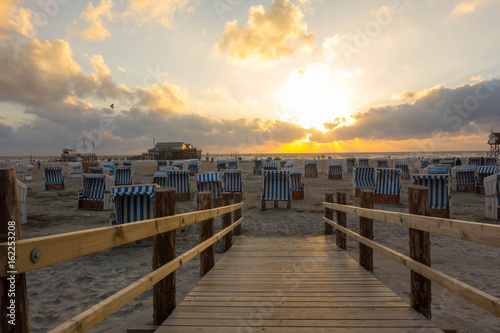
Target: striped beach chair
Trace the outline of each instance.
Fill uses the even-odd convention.
[[[450,184],[450,176],[447,174],[421,174],[419,175],[412,175],[413,184],[429,188],[429,205],[430,215],[434,217],[447,218],[451,218],[451,207]]]
[[[89,173],[92,174],[110,174],[105,172],[109,172],[109,170],[104,170],[104,168],[102,167],[89,167]]]
[[[234,195],[234,193],[239,193],[243,194],[242,170],[238,169],[238,170],[227,169],[222,171],[222,181],[223,191],[226,192],[230,192],[232,198]]]
[[[146,185],[124,186],[114,186],[111,190],[111,199],[114,204],[115,219],[111,219],[111,225],[117,225],[135,222],[154,218],[154,192],[159,186],[155,184],[148,184]]]
[[[476,166],[472,165],[465,166],[457,166],[452,169],[452,190],[462,192],[471,191],[475,191],[475,180]]]
[[[132,168],[128,166],[119,166],[115,168],[115,186],[133,185],[133,177]]]
[[[170,165],[171,166],[178,168],[178,170],[184,170],[184,163],[180,161],[172,161]]]
[[[279,166],[277,162],[264,162],[262,166],[263,171],[277,171],[279,170]]]
[[[28,163],[18,163],[17,166],[16,174],[16,178],[21,181],[25,181],[32,180],[32,175],[33,165],[32,165]]]
[[[401,178],[404,179],[409,179],[409,165],[408,161],[396,161],[395,164],[395,168],[401,170]]]
[[[81,178],[81,176],[83,172],[83,166],[81,162],[68,162],[67,169],[67,173],[69,178]]]
[[[305,189],[304,183],[302,181],[302,170],[299,168],[289,168],[285,170],[288,170],[290,173],[290,179],[291,193],[292,199],[304,199]]]
[[[227,164],[227,169],[232,170],[237,170],[238,168],[238,160],[236,159],[228,159]]]
[[[45,189],[46,190],[64,190],[64,178],[62,174],[62,167],[58,166],[54,166],[52,167],[44,167]]]
[[[451,175],[451,166],[448,164],[429,164],[426,171],[427,174],[446,174]]]
[[[416,166],[420,173],[423,174],[425,173],[427,169],[426,169],[429,165],[430,164],[430,160],[428,159],[419,159]]]
[[[346,158],[346,171],[350,173],[354,171],[353,170],[356,165],[356,158]]]
[[[485,178],[494,174],[496,174],[499,172],[499,168],[496,166],[482,166],[477,168],[476,189],[476,193],[479,194],[485,194],[484,181]]]
[[[495,220],[499,219],[500,215],[500,174],[496,174],[488,176],[484,179],[485,189],[485,217],[491,219],[495,219]]]
[[[470,166],[481,166],[481,157],[469,157],[467,160],[467,164]]]
[[[157,160],[157,165],[156,169],[157,171],[160,170],[160,167],[167,166],[168,166],[168,161],[164,160]]]
[[[119,166],[119,161],[115,160],[109,162],[112,163],[115,167],[118,166]]]
[[[393,168],[377,168],[376,184],[374,198],[375,203],[376,202],[400,203],[401,181],[401,170]]]
[[[358,163],[359,167],[369,167],[369,158],[359,158],[359,162]]]
[[[447,159],[441,159],[439,162],[439,164],[444,165],[449,165],[450,170],[455,166],[456,162],[454,159],[450,158],[445,158]]]
[[[253,173],[256,174],[261,174],[262,172],[262,166],[263,164],[262,159],[256,159],[254,160],[254,164]]]
[[[172,187],[176,189],[176,196],[177,200],[182,201],[187,201],[191,199],[190,192],[190,172],[187,170],[177,170],[173,171],[167,171],[167,186]]]
[[[315,178],[318,176],[317,167],[317,161],[313,160],[308,160],[310,161],[305,161],[304,170],[304,174],[306,178]]]
[[[128,160],[123,160],[122,163],[123,167],[124,166],[134,167],[133,162],[134,161]]]
[[[375,169],[372,167],[359,166],[354,168],[353,184],[354,186],[354,195],[358,197],[360,190],[375,190]]]
[[[285,166],[287,162],[286,160],[279,160],[278,163],[279,161],[279,166],[280,170],[285,167]]]
[[[262,210],[277,208],[291,209],[291,193],[290,172],[286,170],[278,171],[274,170],[263,171],[263,185],[261,198],[262,200]]]
[[[187,162],[187,166],[191,177],[192,176],[201,172],[201,163],[197,160],[192,160]]]
[[[17,184],[18,198],[20,214],[20,223],[22,224],[26,224],[27,222],[26,207],[26,201],[28,189],[27,185],[19,180],[16,180]]]
[[[216,161],[215,170],[216,172],[220,172],[225,169],[227,168],[226,161],[224,160],[218,160]]]
[[[115,180],[113,176],[101,174],[84,174],[82,176],[82,189],[78,193],[78,208],[83,209],[108,210],[113,208],[111,197],[111,188],[113,187]]]
[[[387,159],[378,159],[377,162],[377,168],[389,168],[389,163]]]
[[[178,167],[170,166],[161,166],[159,169],[160,172],[177,171],[180,169]]]
[[[166,187],[167,185],[167,172],[161,171],[155,171],[153,177],[153,183],[158,185],[162,187]]]
[[[199,206],[199,193],[208,191],[212,192],[213,196],[213,206],[218,207],[222,206],[222,194],[223,188],[221,178],[221,173],[217,172],[211,173],[202,173],[196,175],[197,188],[196,195],[198,208]]]
[[[497,158],[495,157],[488,157],[484,158],[484,166],[493,166],[491,167],[497,166]]]
[[[328,164],[328,179],[342,179],[343,174],[342,173],[342,161],[330,161]]]

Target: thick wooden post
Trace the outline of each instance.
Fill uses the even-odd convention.
[[[325,235],[329,235],[333,234],[333,226],[330,224],[326,222],[325,223]],[[330,219],[328,220],[333,220],[333,209],[327,208],[325,208],[325,218]],[[329,203],[333,203],[333,193],[326,193],[325,196],[325,202]]]
[[[416,272],[411,271],[411,290],[410,303],[413,308],[429,319],[431,319],[431,281]],[[410,257],[428,266],[431,266],[430,239],[429,232],[422,231],[410,228],[409,235]],[[421,186],[409,186],[409,213],[412,214],[429,216],[429,191],[427,187]]]
[[[26,278],[24,273],[16,275],[15,257],[15,253],[9,251],[6,255],[8,262],[0,263],[7,266],[6,270],[10,275],[8,277],[0,279],[0,308],[1,315],[0,332],[10,333],[13,332],[29,332],[29,325],[28,308],[26,284]],[[15,168],[5,163],[0,163],[0,242],[14,242],[22,239],[22,235]]]
[[[215,264],[215,257],[214,246],[213,244],[200,253],[200,276],[202,277],[206,275]],[[200,244],[214,235],[214,219],[212,218],[207,220],[200,222]],[[213,208],[213,192],[200,192],[199,195],[199,203],[198,201],[199,210],[205,210]]]
[[[369,271],[373,271],[373,249],[361,243],[359,245],[359,262],[365,269]],[[368,218],[360,217],[359,222],[360,235],[371,240],[373,239],[373,220]],[[373,209],[374,197],[374,190],[360,190],[360,208],[366,208]]]
[[[346,234],[338,230],[336,231],[337,245],[337,246],[342,249],[346,250]],[[339,211],[336,212],[337,218],[337,223],[342,226],[345,227],[347,226],[346,222],[347,220],[346,213]],[[346,193],[338,192],[337,195],[337,204],[340,204],[345,205],[346,203]]]
[[[235,222],[239,220],[242,216],[242,212],[241,209],[238,209],[234,211],[234,220]],[[242,194],[240,193],[234,193],[234,204],[241,203],[242,198]],[[240,235],[241,233],[241,224],[240,224],[232,231],[234,231],[234,235]]]
[[[176,307],[175,271],[154,285],[153,290],[153,311],[154,325],[161,325]],[[154,236],[153,259],[153,270],[157,269],[172,260],[176,258],[175,247],[175,230]],[[155,190],[154,211],[154,217],[157,218],[168,216],[175,215],[176,199],[176,192],[175,188],[165,187]]]
[[[225,252],[231,248],[232,244],[232,232],[229,232],[223,237],[222,242],[222,246],[223,252]],[[232,212],[222,215],[222,229],[224,229],[228,227],[232,224]],[[223,206],[227,206],[231,204],[231,193],[229,192],[223,192],[222,195],[222,204]]]

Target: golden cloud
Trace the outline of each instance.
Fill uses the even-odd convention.
[[[125,17],[131,17],[135,19],[135,21],[142,25],[145,25],[154,23],[162,25],[167,28],[173,28],[173,19],[176,12],[177,11],[185,9],[189,2],[189,0],[165,0],[161,1],[153,0],[130,0],[129,6],[124,14]]]
[[[464,1],[457,5],[453,10],[451,14],[453,16],[458,16],[466,14],[472,13],[475,11],[476,7],[480,5],[484,4],[489,0],[476,0],[472,1]]]
[[[429,89],[421,90],[423,91],[407,90],[393,95],[392,98],[399,100],[414,100],[418,99],[423,98],[430,95],[431,94],[444,89],[445,87],[442,83],[441,85],[437,85]]]
[[[87,39],[94,40],[92,39],[103,40],[111,35],[110,31],[104,27],[102,22],[102,18],[106,18],[108,20],[112,19],[113,15],[111,11],[113,4],[111,0],[102,0],[96,7],[91,3],[89,2],[87,7],[83,13],[79,17],[90,23],[90,26],[81,32],[81,36]]]
[[[17,4],[18,0],[2,0],[0,3],[0,41],[7,39],[9,34],[14,33],[26,37],[30,37],[36,35],[36,28],[33,23],[38,21],[39,25],[43,25],[39,16],[35,12],[30,9],[18,6]]]

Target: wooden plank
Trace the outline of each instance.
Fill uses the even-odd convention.
[[[369,247],[363,244],[364,243],[359,243],[359,261],[360,265],[364,267],[368,271],[373,271],[373,250]],[[373,239],[373,220],[365,217],[359,217],[359,231],[360,235],[364,237],[369,239]],[[373,209],[374,201],[374,190],[360,190],[360,207],[367,209]]]
[[[489,224],[457,220],[414,215],[410,214],[367,209],[324,202],[324,206],[335,210],[368,218],[379,221],[429,232],[444,236],[497,247],[500,247],[500,225]]]
[[[257,324],[259,320],[243,320],[239,325],[231,327],[215,327],[193,326],[162,326],[155,332],[160,333],[166,333],[175,332],[179,333],[190,332],[219,333],[250,332],[262,332],[264,329]],[[339,327],[335,328],[325,327],[272,327],[272,333],[367,333],[367,328],[363,327]],[[428,327],[430,328],[424,328],[417,326],[404,328],[404,333],[443,333],[443,331],[438,328]],[[401,333],[403,328],[391,328],[393,327],[375,328],[369,328],[369,333]],[[246,321],[250,321],[246,326],[242,326]],[[266,333],[270,331],[269,329],[265,329]]]
[[[223,239],[222,242],[222,246],[223,252],[227,252],[232,245],[232,232],[226,234]],[[223,229],[231,225],[232,222],[232,218],[231,213],[227,213],[222,216],[222,227]],[[223,206],[227,206],[231,204],[231,193],[229,192],[223,192],[222,195],[222,204]]]
[[[325,235],[329,235],[333,234],[333,232],[334,228],[329,224],[325,222],[325,229],[324,233]],[[333,220],[333,210],[329,208],[325,208],[325,217],[328,219]],[[325,202],[328,202],[333,203],[333,193],[326,193],[325,196]]]
[[[176,215],[162,218],[140,221],[128,224],[93,229],[21,240],[16,243],[16,266],[17,274],[48,266],[121,245],[170,231],[209,219],[241,208],[244,203],[203,211]],[[0,261],[7,262],[7,243],[0,243]],[[30,258],[31,251],[37,247],[41,253],[41,258],[37,263],[33,263]],[[7,277],[5,265],[0,265],[0,277]]]
[[[341,249],[346,249],[346,235],[341,232],[342,231],[336,230],[336,238],[337,246]],[[336,214],[338,223],[343,226],[346,226],[347,217],[345,212],[337,211]],[[346,193],[341,192],[337,192],[337,204],[345,205],[346,203]]]
[[[200,253],[200,276],[203,277],[215,264],[215,249],[213,245],[212,245]],[[212,218],[201,222],[199,226],[199,238],[201,243],[213,236],[214,232],[214,219]],[[200,192],[198,196],[198,206],[200,210],[208,210],[213,208],[213,193],[209,191],[207,192]]]

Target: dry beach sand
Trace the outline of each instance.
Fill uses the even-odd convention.
[[[122,246],[27,273],[27,283],[29,299],[30,323],[33,332],[45,332],[78,314],[149,273],[152,265],[152,246]],[[319,178],[303,178],[305,185],[305,200],[293,200],[291,210],[276,210],[260,211],[261,176],[252,174],[253,162],[242,162],[244,188],[243,235],[233,238],[236,243],[242,237],[306,237],[322,235],[324,230],[322,201],[326,192],[347,192],[347,204],[359,206],[359,198],[352,196],[352,176],[344,174],[344,180],[328,180],[324,172],[327,161],[319,161]],[[65,177],[65,191],[44,191],[42,172],[34,167],[32,181],[27,181],[29,188],[27,203],[28,224],[23,225],[23,239],[99,227],[108,226],[111,211],[86,211],[77,209],[77,192],[81,187],[81,178],[72,179]],[[494,296],[500,297],[500,249],[432,235],[432,266],[437,269]],[[459,332],[500,332],[500,319],[433,283],[433,320],[441,329],[455,329]],[[149,290],[92,329],[91,332],[125,332],[127,327],[152,323],[152,291]],[[409,303],[409,270],[375,252],[374,257],[374,275]],[[498,221],[484,220],[484,197],[473,193],[460,193],[452,192],[452,214],[455,219],[498,224]],[[408,229],[374,221],[374,239],[379,242],[397,251],[408,254]],[[181,301],[199,280],[199,260],[195,258],[177,271],[177,302]],[[187,251],[198,243],[198,224],[177,230],[177,255]],[[151,184],[156,162],[136,162],[134,184]],[[401,204],[375,204],[375,209],[408,212],[408,190],[409,180],[402,180]],[[195,201],[177,202],[177,213],[196,211]],[[357,260],[358,243],[348,238],[348,253]],[[358,231],[358,217],[348,216],[348,228]],[[203,162],[203,171],[213,171],[214,165],[209,162]],[[216,261],[221,255],[221,246],[218,242],[216,246]],[[216,231],[220,229],[220,217],[215,222]],[[304,161],[295,161],[301,166]],[[195,187],[192,181],[192,192]]]

